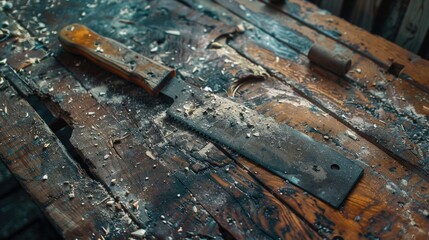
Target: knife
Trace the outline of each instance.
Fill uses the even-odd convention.
[[[261,115],[255,111],[228,99],[203,91],[196,87],[190,85],[177,77],[174,69],[167,67],[129,49],[124,45],[112,39],[100,35],[83,25],[79,24],[72,24],[63,28],[59,33],[59,40],[66,51],[83,56],[107,70],[143,88],[150,94],[155,97],[161,93],[173,99],[174,103],[167,111],[167,115],[207,138],[232,150],[292,183],[334,207],[338,208],[346,198],[363,173],[363,169],[353,162],[327,146],[318,142],[306,135],[285,124],[279,124],[274,119]]]

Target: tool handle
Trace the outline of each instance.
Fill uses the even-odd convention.
[[[107,70],[117,75],[142,87],[153,96],[157,96],[164,85],[177,74],[174,69],[167,67],[129,49],[124,45],[112,39],[100,35],[83,25],[79,24],[72,24],[63,28],[59,33],[59,39],[64,49],[72,53],[81,55]]]
[[[344,76],[350,69],[352,61],[349,59],[334,53],[323,47],[318,44],[313,45],[308,54],[310,61],[336,74],[340,76]]]

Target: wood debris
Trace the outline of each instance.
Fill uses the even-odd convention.
[[[112,207],[115,202],[113,201],[115,200],[110,200],[106,202],[106,204],[108,207]]]
[[[212,42],[210,46],[215,49],[219,49],[223,47],[223,44],[222,44],[218,42],[213,42],[213,44]]]
[[[133,202],[132,205],[135,210],[138,210],[139,208],[139,202],[141,201],[137,200]]]
[[[355,134],[351,131],[350,130],[346,130],[346,132],[345,132],[347,136],[356,141],[358,140],[358,137],[355,135],[357,134]]]
[[[139,229],[131,233],[131,235],[138,238],[142,238],[146,236],[146,230],[144,229]]]
[[[236,31],[239,33],[241,33],[245,32],[245,27],[243,23],[240,23],[242,24],[238,24],[236,27]]]
[[[145,152],[146,156],[147,156],[153,160],[157,159],[155,157],[150,150],[148,150]]]
[[[180,36],[181,35],[180,31],[176,30],[166,30],[165,33],[172,35]]]

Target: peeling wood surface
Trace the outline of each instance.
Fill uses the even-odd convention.
[[[281,238],[303,239],[332,238],[391,238],[424,239],[429,236],[429,196],[428,129],[429,101],[427,88],[428,63],[411,55],[404,50],[330,15],[323,14],[310,3],[292,0],[278,10],[260,1],[132,1],[128,2],[104,1],[47,1],[43,4],[36,4],[32,1],[16,0],[12,10],[1,12],[0,18],[8,21],[16,34],[0,43],[0,51],[6,58],[0,81],[0,157],[65,238],[129,238],[136,229],[144,229],[146,236],[157,238],[211,238],[258,239]],[[154,98],[136,86],[101,69],[83,58],[64,52],[58,44],[57,33],[62,27],[74,22],[84,23],[99,33],[112,38],[148,57],[178,70],[179,77],[192,84],[225,97],[234,93],[234,100],[290,126],[335,149],[364,168],[364,175],[339,211],[249,161],[210,142],[167,118],[165,113],[171,102],[165,97]],[[352,69],[345,78],[340,78],[309,63],[306,54],[313,42],[353,59]],[[392,57],[404,66],[409,78],[391,76],[384,68]],[[35,100],[52,113],[52,120],[41,119],[35,109]],[[321,34],[333,27],[344,34],[333,38]],[[318,24],[319,31],[302,23],[300,19]],[[59,134],[67,128],[71,133],[65,138]]]

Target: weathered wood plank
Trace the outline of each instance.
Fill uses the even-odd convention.
[[[151,232],[156,237],[178,236],[201,237],[283,236],[284,230],[288,236],[300,237],[307,236],[317,237],[306,223],[326,237],[342,236],[346,238],[369,237],[425,236],[424,230],[426,225],[424,212],[428,186],[419,177],[409,172],[382,151],[364,139],[352,140],[346,133],[349,128],[300,96],[275,78],[270,78],[261,85],[244,85],[237,93],[237,100],[289,124],[323,142],[326,134],[329,138],[328,144],[365,166],[367,171],[361,183],[341,211],[336,211],[299,189],[268,173],[244,159],[238,159],[238,166],[233,163],[209,144],[166,120],[162,114],[168,104],[164,99],[154,100],[134,86],[100,70],[84,60],[61,53],[58,57],[64,66],[60,66],[53,59],[45,60],[40,65],[29,68],[27,74],[39,85],[39,95],[47,97],[51,110],[74,127],[72,142],[81,153],[90,169],[120,198],[119,202],[141,223],[151,219],[155,223]],[[102,4],[96,9],[97,15],[86,12],[94,26],[104,30],[109,35],[135,47],[140,52],[178,67],[187,80],[198,86],[208,87],[225,97],[224,91],[235,77],[241,76],[237,68],[250,68],[256,76],[258,68],[228,47],[206,50],[211,40],[219,36],[219,24],[195,12],[166,1],[151,6],[155,11],[155,16],[143,18],[137,14],[128,16],[127,20],[136,23],[119,25],[118,21],[125,16],[118,15],[112,25],[119,26],[110,34],[100,23],[101,18],[111,19],[124,4],[115,9]],[[142,44],[165,38],[162,28],[152,31],[141,26],[157,27],[159,23],[150,22],[160,16],[172,18],[162,24],[169,27],[175,22],[174,28],[181,28],[181,37],[169,36],[165,44],[158,44],[158,51],[150,54],[150,48]],[[229,204],[213,201],[219,198],[215,195],[205,196],[206,189],[213,189]],[[47,38],[50,51],[56,51],[56,43],[53,37]],[[74,12],[69,10],[67,14],[79,17],[83,8],[76,8]],[[216,153],[209,160],[205,155],[207,148]],[[189,31],[181,24],[190,24],[194,30]],[[211,29],[209,37],[204,35],[204,28]],[[285,53],[295,56],[296,52],[285,49]],[[134,209],[135,200],[139,200],[139,210]],[[41,11],[43,18],[52,14]],[[112,178],[117,180],[115,185],[110,185]],[[145,206],[149,214],[147,219],[144,211]],[[32,8],[33,17],[39,13]],[[203,36],[197,40],[192,35]],[[167,55],[162,54],[169,51],[174,53]],[[276,214],[273,209],[280,209]]]
[[[154,221],[153,227],[155,236],[165,237],[171,234],[180,236],[181,232],[198,232],[199,234],[216,236],[215,230],[210,230],[206,234],[197,219],[208,218],[210,228],[216,229],[216,224],[207,216],[203,217],[192,213],[193,205],[187,192],[174,177],[166,183],[166,187],[161,191],[154,183],[162,180],[159,175],[184,169],[179,167],[166,156],[161,160],[167,164],[160,164],[153,170],[153,163],[146,153],[151,148],[133,147],[131,151],[128,146],[136,146],[143,142],[149,147],[160,141],[160,136],[152,137],[151,133],[157,133],[157,129],[149,128],[150,125],[140,126],[140,131],[147,133],[146,138],[141,137],[133,128],[143,124],[139,119],[144,118],[149,120],[156,116],[156,111],[163,111],[166,105],[159,101],[144,101],[150,98],[131,85],[123,84],[128,89],[126,98],[132,98],[131,104],[126,108],[119,102],[105,102],[104,94],[100,95],[94,88],[95,84],[104,85],[114,82],[119,82],[117,78],[103,83],[99,80],[104,77],[110,77],[110,74],[102,75],[102,70],[89,66],[85,68],[77,66],[71,61],[73,57],[60,54],[59,58],[85,85],[93,93],[93,97],[102,103],[100,108],[96,102],[85,95],[79,97],[79,93],[75,96],[66,94],[67,86],[75,86],[74,80],[66,77],[66,73],[57,67],[47,66],[44,71],[40,66],[28,69],[32,75],[44,76],[35,80],[40,86],[41,94],[47,94],[53,99],[64,99],[59,102],[60,107],[51,106],[54,112],[61,116],[74,125],[87,129],[91,127],[92,136],[98,136],[96,141],[90,140],[91,136],[84,136],[84,130],[75,129],[71,141],[86,159],[95,175],[107,184],[113,179],[122,179],[122,181],[110,187],[115,194],[120,195],[123,202],[127,209],[132,210],[132,205],[126,205],[130,198],[141,199],[150,215],[149,219]],[[236,214],[237,223],[230,224],[227,215],[213,214],[217,222],[227,231],[234,232],[249,234],[256,237],[263,227],[253,227],[253,223],[241,227],[238,223],[248,221],[245,214]],[[181,33],[183,43],[177,42],[174,37],[166,43],[166,48],[178,49],[181,44],[183,49],[188,49],[187,42],[195,32]],[[185,13],[188,17],[186,22],[201,18],[201,14],[197,14],[182,7],[173,6],[162,6],[171,11],[175,10],[180,13],[178,19]],[[295,218],[295,229],[288,234],[301,234],[299,230],[304,229],[311,233],[310,228]],[[114,94],[109,97],[123,96],[125,89],[113,89]],[[216,28],[208,33],[215,37],[221,35],[222,28]],[[185,61],[188,56],[180,54],[171,57],[176,61]],[[139,221],[145,221],[145,216],[141,213],[130,211]],[[113,135],[121,141],[116,142],[113,137],[114,148],[105,145]],[[144,167],[135,169],[135,159],[147,159],[139,164]],[[129,197],[123,196],[121,186],[126,186],[130,193]],[[209,45],[211,38],[204,38],[202,49]],[[209,199],[205,200],[201,207],[206,208],[211,207]],[[170,226],[162,223],[161,215],[174,225]],[[233,205],[227,204],[223,207],[225,212],[230,212],[226,209],[234,209]],[[136,112],[135,109],[151,109],[151,112]],[[203,186],[210,184],[204,179],[198,182]],[[183,211],[173,214],[178,207],[183,206]],[[109,155],[108,160],[99,162],[105,155]],[[79,106],[89,106],[83,110],[78,110]],[[199,31],[204,32],[205,26],[200,26]],[[68,116],[64,115],[60,111],[72,113]],[[86,66],[87,62],[82,62],[77,65]],[[177,231],[173,226],[180,227],[181,231]],[[128,137],[123,137],[125,132],[129,133]],[[50,81],[46,86],[43,81]],[[218,186],[219,194],[223,191]],[[290,215],[295,216],[290,212],[284,212]],[[156,5],[152,5],[152,9],[156,9]],[[155,16],[160,13],[155,10]],[[194,43],[199,48],[200,43]],[[190,160],[182,159],[185,163]],[[158,153],[153,152],[156,158]],[[103,126],[102,130],[97,126]],[[143,52],[148,51],[147,47]],[[232,203],[235,201],[227,200]],[[229,198],[228,194],[224,195]]]
[[[424,87],[426,91],[429,91],[429,81],[427,77],[429,73],[427,67],[428,61],[419,57],[415,54],[410,52],[391,42],[383,40],[380,36],[373,35],[368,32],[345,21],[338,17],[328,14],[324,11],[322,11],[313,4],[306,1],[298,0],[289,0],[287,4],[276,6],[271,5],[275,8],[309,26],[328,37],[336,40],[340,43],[343,43],[351,49],[359,51],[359,52],[385,68],[391,65],[392,62],[396,62],[405,66],[404,71],[405,75],[401,76],[406,80],[410,80],[420,86]]]
[[[408,6],[403,20],[395,41],[397,43],[405,48],[409,50],[417,53],[420,49],[429,28],[429,2],[422,0],[411,0]]]
[[[255,88],[249,84],[243,90],[248,100],[244,102],[250,106],[257,102],[261,111],[267,111],[267,114],[274,116],[281,121],[285,121],[321,141],[325,141],[323,136],[329,136],[330,144],[341,148],[344,154],[353,159],[358,159],[366,162],[369,173],[364,176],[362,187],[360,184],[352,195],[349,203],[344,206],[343,215],[324,206],[300,190],[293,187],[280,187],[272,189],[280,197],[293,206],[310,222],[319,227],[320,231],[331,232],[331,236],[340,235],[352,238],[365,235],[370,236],[396,236],[403,233],[402,229],[413,223],[407,215],[407,211],[397,211],[398,207],[403,208],[403,200],[415,201],[399,194],[404,186],[405,181],[399,179],[408,179],[421,185],[420,190],[423,195],[427,194],[424,180],[410,172],[381,150],[356,134],[358,141],[353,140],[347,132],[351,130],[342,125],[335,119],[327,115],[320,109],[298,96],[294,98],[289,96],[295,92],[290,89],[284,93],[278,92],[281,85],[277,81],[273,81],[270,85],[275,91],[266,86]],[[277,184],[282,185],[280,179],[268,180],[272,176],[253,165],[252,171],[257,172],[256,176],[263,183],[270,187]],[[212,13],[216,11],[216,6],[204,3],[202,10],[210,9]],[[383,230],[386,226],[387,222],[394,222],[396,227],[390,231]],[[425,215],[414,211],[413,216],[424,222]],[[413,194],[415,187],[411,187],[412,184],[407,181],[406,192]],[[233,62],[240,62],[229,54],[227,58]],[[423,197],[417,205],[424,206],[426,201]],[[425,234],[419,229],[414,229],[416,234]],[[271,57],[267,62],[275,62],[275,57]],[[288,66],[279,59],[279,65]],[[386,210],[386,202],[390,202],[388,210]],[[385,192],[376,196],[374,192]],[[274,98],[272,103],[268,102],[270,98]],[[268,53],[260,53],[261,57]],[[367,205],[374,206],[367,209]],[[389,211],[387,215],[384,210]],[[320,216],[327,216],[321,219]],[[417,197],[419,193],[413,196]]]
[[[309,65],[308,60],[291,49],[262,32],[256,31],[249,31],[243,36],[239,36],[230,42],[234,48],[263,66],[267,67],[272,70],[274,74],[281,73],[283,79],[308,99],[315,103],[346,123],[365,135],[370,140],[394,154],[412,168],[417,168],[426,173],[428,166],[426,160],[427,152],[425,152],[427,143],[422,135],[415,135],[415,130],[419,129],[423,132],[427,131],[427,119],[422,115],[406,114],[411,112],[405,107],[403,103],[410,103],[424,113],[424,106],[428,105],[426,93],[410,85],[398,87],[407,82],[395,81],[393,85],[389,83],[391,76],[380,72],[376,69],[372,69],[373,65],[360,56],[355,57],[356,64],[361,68],[355,67],[355,72],[350,73],[350,78],[358,82],[357,84],[335,81],[336,77],[317,67]],[[218,1],[238,15],[256,24],[262,24],[267,19],[269,9],[258,3]],[[277,25],[276,29],[290,27],[290,22],[281,25],[277,23],[284,21],[281,17],[271,14],[271,19],[279,20],[269,25]],[[401,118],[403,114],[414,115],[411,121]],[[406,142],[390,137],[399,133]],[[287,39],[295,44],[307,45],[295,39]],[[410,101],[398,101],[398,95]],[[392,98],[393,106],[385,101]],[[284,32],[279,30],[274,34],[278,40],[278,32]],[[254,40],[258,47],[251,44]],[[319,39],[319,43],[323,45],[323,40]],[[376,78],[369,78],[373,73]],[[417,118],[418,124],[413,126]],[[334,47],[339,47],[334,42]],[[264,12],[259,16],[259,12]],[[351,52],[349,56],[354,56]]]
[[[129,225],[128,218],[121,212],[116,213],[97,205],[99,201],[109,195],[103,188],[99,188],[97,183],[83,174],[83,170],[71,159],[60,142],[35,112],[10,86],[1,91],[0,97],[2,104],[2,110],[0,120],[0,156],[27,191],[31,193],[33,198],[65,238],[84,236],[91,232],[95,237],[104,236],[122,236],[124,230],[130,231],[136,226]],[[101,227],[109,228],[112,230],[108,235]],[[90,189],[94,198],[88,198]],[[73,192],[75,197],[68,196]]]

